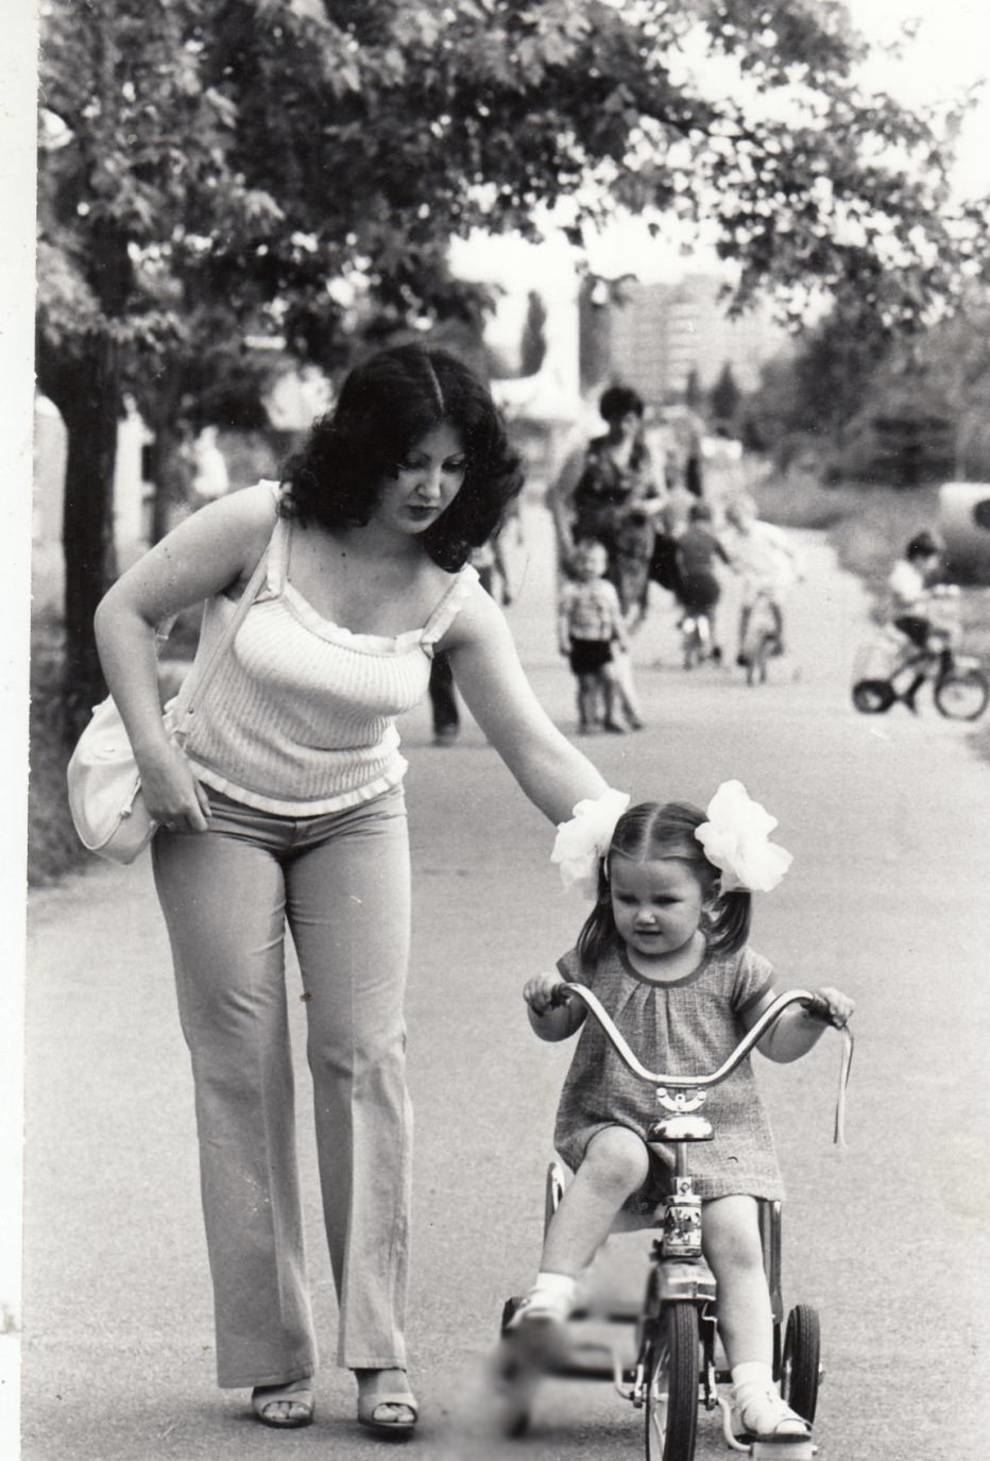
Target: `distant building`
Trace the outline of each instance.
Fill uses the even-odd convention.
[[[715,275],[690,274],[678,283],[627,284],[624,304],[610,306],[609,336],[612,377],[632,386],[649,402],[657,405],[684,400],[693,371],[703,392],[711,389],[727,362],[739,387],[745,392],[757,386],[761,366],[787,346],[788,335],[772,318],[767,306],[757,306],[738,319],[730,320],[719,292],[722,281]]]

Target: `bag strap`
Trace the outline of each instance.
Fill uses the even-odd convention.
[[[196,700],[203,695],[234,639],[259,591],[266,576],[270,543],[265,548],[254,569],[251,577],[237,604],[235,611],[220,637],[210,657],[198,675],[192,669],[187,677],[185,699],[176,733],[180,735],[194,712]]]

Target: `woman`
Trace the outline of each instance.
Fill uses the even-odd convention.
[[[652,517],[661,505],[652,459],[642,433],[643,401],[633,389],[614,385],[603,392],[598,409],[608,428],[606,433],[591,440],[583,453],[569,457],[554,489],[552,507],[562,561],[567,562],[581,538],[592,538],[605,546],[609,561],[609,576],[618,591],[624,613],[636,623],[645,609],[654,536]]]
[[[134,747],[149,813],[160,825],[152,846],[155,883],[171,939],[182,1028],[192,1057],[208,1249],[214,1288],[219,1384],[252,1388],[253,1413],[265,1424],[286,1428],[311,1422],[316,1353],[303,1258],[283,966],[286,925],[298,953],[305,994],[325,1223],[340,1307],[339,1362],[356,1373],[359,1421],[389,1438],[411,1434],[418,1408],[405,1376],[404,1318],[410,1168],[410,1112],[404,1072],[403,992],[408,958],[409,874],[402,759],[392,718],[425,697],[433,655],[447,653],[468,706],[524,791],[555,822],[606,786],[594,768],[553,726],[528,687],[501,611],[480,588],[468,555],[493,533],[521,480],[489,393],[459,361],[442,351],[407,346],[379,353],[348,375],[333,413],[317,422],[279,488],[264,482],[202,508],[149,552],[114,585],[97,610],[97,640],[105,674]],[[155,625],[184,607],[207,600],[199,654],[208,655],[262,554],[268,575],[198,709],[182,750],[162,730],[154,657]]]

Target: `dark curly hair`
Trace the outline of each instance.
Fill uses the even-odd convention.
[[[519,458],[509,445],[502,420],[487,388],[466,365],[447,351],[409,344],[379,351],[348,373],[333,410],[315,422],[303,447],[284,466],[282,512],[303,522],[314,520],[331,531],[368,524],[385,481],[395,473],[417,442],[443,422],[461,436],[468,463],[461,488],[442,514],[420,535],[425,549],[437,565],[454,572],[465,563],[471,551],[488,540],[500,526],[506,506],[520,492],[523,482]]]
[[[619,942],[613,914],[608,869],[609,859],[616,853],[637,861],[675,857],[688,863],[700,882],[706,905],[701,927],[710,954],[731,954],[743,946],[749,935],[752,901],[750,892],[736,889],[724,894],[718,889],[718,869],[708,861],[702,846],[693,833],[707,819],[705,813],[692,804],[643,802],[628,809],[616,824],[608,854],[600,863],[596,904],[581,930],[576,946],[581,962],[592,967]]]
[[[604,420],[608,422],[619,419],[630,413],[642,418],[644,414],[644,402],[638,393],[630,387],[619,385],[612,385],[603,392],[599,401],[599,413]]]

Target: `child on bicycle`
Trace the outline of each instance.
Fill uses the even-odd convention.
[[[523,989],[532,1027],[543,1040],[558,1041],[582,1031],[562,1092],[556,1119],[555,1146],[575,1173],[549,1226],[536,1281],[509,1326],[538,1354],[552,1348],[575,1301],[578,1278],[621,1215],[623,1227],[644,1226],[669,1189],[672,1155],[644,1138],[656,1114],[652,1089],[631,1076],[579,998],[568,995],[568,985],[581,982],[594,990],[641,1061],[652,1069],[701,1074],[718,1068],[774,998],[772,965],[748,946],[752,891],[770,891],[786,871],[791,856],[767,839],[776,822],[734,781],[721,785],[705,813],[690,805],[643,803],[622,813],[610,838],[598,827],[594,854],[581,848],[580,815],[562,827],[554,855],[567,882],[597,872],[596,903],[573,948],[558,962],[557,973],[532,978]],[[751,1438],[806,1438],[810,1427],[782,1400],[772,1381],[772,1316],[759,1235],[757,1198],[781,1198],[782,1186],[770,1129],[748,1057],[724,1082],[712,1088],[705,1108],[715,1124],[715,1140],[692,1149],[692,1169],[703,1203],[703,1249],[718,1283],[718,1324],[732,1373],[735,1429]],[[825,1018],[793,1005],[759,1044],[763,1054],[776,1061],[794,1061],[818,1042]],[[833,1024],[844,1025],[854,1003],[835,988],[816,991]]]
[[[897,561],[888,579],[890,599],[890,614],[892,625],[918,648],[940,652],[942,672],[950,668],[952,656],[945,630],[931,621],[932,602],[945,587],[942,583],[944,565],[940,546],[930,532],[922,531],[911,538],[905,548],[902,558]],[[905,694],[905,702],[911,710],[916,710],[915,697],[927,677],[923,669]]]
[[[574,580],[562,582],[558,607],[558,633],[560,652],[567,657],[577,681],[578,730],[580,734],[593,734],[603,725],[605,730],[624,734],[625,726],[617,719],[620,706],[624,707],[631,727],[638,730],[643,725],[627,659],[623,664],[622,682],[616,672],[614,650],[626,655],[629,647],[628,634],[617,591],[606,577],[608,562],[605,546],[592,538],[578,543],[573,562]],[[604,720],[600,714],[600,706],[604,705]]]
[[[747,664],[746,644],[750,618],[758,597],[763,594],[768,604],[774,623],[775,653],[784,653],[784,603],[794,583],[804,577],[800,560],[784,529],[758,518],[754,503],[746,494],[727,505],[726,520],[733,534],[728,544],[732,565],[742,578],[742,592],[738,631],[737,664]]]
[[[721,650],[716,639],[715,626],[716,609],[721,595],[721,586],[715,570],[716,559],[727,565],[731,562],[729,555],[712,529],[712,510],[704,501],[695,501],[690,509],[688,526],[677,541],[677,560],[678,570],[676,594],[685,616],[708,621],[707,643],[711,657],[717,663],[721,661]]]

